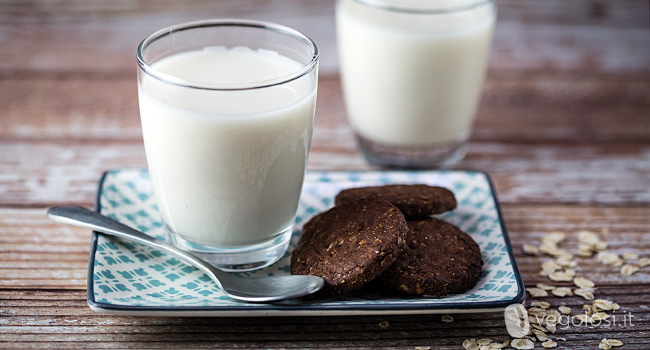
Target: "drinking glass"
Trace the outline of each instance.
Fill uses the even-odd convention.
[[[285,254],[291,237],[311,144],[317,88],[318,50],[313,40],[290,28],[275,24],[250,20],[214,19],[177,25],[159,30],[142,41],[137,50],[139,107],[147,161],[157,205],[167,239],[176,246],[200,256],[214,265],[230,271],[245,271],[270,265]]]
[[[464,157],[481,93],[497,10],[491,0],[338,0],[336,7],[336,27],[342,86],[348,117],[357,137],[361,153],[373,164],[386,167],[422,168],[448,167]]]

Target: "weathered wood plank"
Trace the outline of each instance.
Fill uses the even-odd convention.
[[[185,346],[210,342],[211,346],[255,348],[263,344],[268,347],[332,348],[337,347],[410,348],[416,346],[430,346],[437,349],[459,349],[463,340],[469,338],[490,338],[496,341],[508,340],[501,314],[456,314],[452,324],[441,322],[439,315],[405,316],[375,316],[348,318],[342,317],[300,317],[274,318],[272,322],[264,318],[230,318],[226,319],[214,318],[139,318],[106,316],[93,318],[97,323],[72,315],[55,315],[47,317],[21,317],[24,323],[19,326],[3,326],[6,335],[26,345],[44,341],[66,340],[68,345],[74,347],[90,342],[104,342],[109,345],[118,346],[127,342],[141,342],[133,346]],[[624,327],[620,324],[614,327],[597,327],[571,326],[566,329],[559,328],[555,336],[565,337],[568,341],[560,343],[561,348],[578,349],[592,349],[603,337],[626,339],[626,348],[639,349],[647,339],[645,335],[648,330],[648,313],[642,313],[635,322]],[[19,317],[10,316],[8,320],[17,320]],[[322,327],[327,327],[329,332],[322,332]]]
[[[460,349],[463,339],[488,337],[500,341],[508,339],[501,314],[458,314],[452,323],[441,322],[439,315],[408,316],[237,318],[183,318],[106,316],[93,313],[86,304],[86,277],[90,240],[89,231],[48,222],[43,213],[46,206],[65,203],[92,206],[99,176],[105,169],[146,166],[140,132],[135,81],[135,46],[146,34],[167,25],[209,17],[241,17],[268,20],[293,26],[315,39],[322,52],[318,111],[309,168],[313,170],[371,170],[359,155],[345,113],[338,80],[333,15],[334,1],[306,0],[194,1],[190,2],[126,0],[103,2],[63,0],[54,2],[3,1],[0,5],[0,182],[0,348],[344,348],[411,349],[419,345],[437,349]],[[630,251],[650,257],[650,59],[646,0],[555,0],[541,1],[499,0],[499,19],[484,94],[471,145],[471,153],[458,167],[488,171],[495,183],[520,270],[527,286],[550,280],[539,275],[539,264],[548,257],[523,255],[522,243],[538,243],[546,232],[559,230],[569,234],[562,246],[573,252],[577,247],[575,232],[585,229],[598,232],[607,227],[609,250],[618,253]],[[617,269],[600,264],[593,258],[577,258],[577,274],[596,281],[596,297],[612,300],[622,305],[616,320],[631,314],[634,325],[558,327],[557,336],[568,338],[557,349],[595,349],[602,338],[618,338],[626,343],[623,349],[646,349],[650,339],[650,267],[625,278]],[[586,301],[578,297],[535,299],[572,307],[576,314]]]
[[[75,289],[84,290],[86,285],[85,277],[89,253],[90,233],[86,230],[58,224],[47,220],[40,209],[0,209],[0,227],[5,243],[0,244],[0,288],[19,289],[41,288],[46,289]],[[554,231],[564,231],[568,236],[561,246],[573,253],[577,252],[576,232],[583,230],[599,232],[606,228],[610,233],[605,237],[610,251],[619,254],[630,251],[650,258],[650,207],[644,206],[628,208],[620,207],[549,206],[536,206],[513,204],[504,204],[503,209],[504,217],[511,239],[519,267],[528,285],[544,282],[549,283],[547,278],[539,276],[540,264],[550,258],[543,256],[524,256],[521,246],[525,243],[539,244],[544,234]],[[600,264],[593,258],[577,258],[578,265],[576,269],[579,275],[592,279],[599,287],[612,288],[609,293],[633,293],[616,287],[620,285],[637,286],[650,284],[650,268],[646,268],[629,277],[622,277],[619,269]],[[49,237],[61,237],[49,242],[45,240]],[[35,229],[16,229],[23,226]],[[7,296],[0,292],[0,300]]]
[[[523,74],[512,74],[488,75],[472,139],[484,141],[498,140],[507,141],[545,141],[577,143],[582,142],[648,142],[650,133],[650,75],[640,75],[635,79],[612,75],[586,74],[582,75],[562,74]]]
[[[493,74],[488,77],[473,136],[473,140],[535,141],[571,142],[586,141],[611,142],[615,141],[650,142],[650,74],[637,76],[633,78],[607,75],[593,75],[581,76],[561,74]],[[142,140],[135,77],[106,79],[90,79],[78,76],[47,76],[38,78],[0,77],[0,105],[3,109],[0,125],[0,138],[14,139]],[[352,136],[342,99],[339,78],[335,76],[320,78],[314,142],[332,145],[349,144]]]
[[[470,145],[470,155],[457,166],[462,169],[476,169],[485,171],[493,178],[500,200],[505,203],[563,203],[629,205],[650,204],[650,144],[565,144],[493,143],[474,142]],[[57,203],[75,203],[93,205],[98,179],[106,169],[124,167],[147,167],[143,147],[140,142],[93,142],[75,143],[43,141],[33,142],[0,142],[0,205],[35,206],[42,207]],[[314,140],[309,163],[309,170],[362,170],[372,168],[360,158],[351,139],[347,138],[347,142],[335,145]]]
[[[135,66],[135,50],[140,40],[155,30],[177,23],[215,17],[228,18],[238,17],[265,20],[284,24],[295,28],[312,37],[321,49],[321,69],[326,75],[337,71],[334,19],[334,1],[311,0],[277,1],[250,0],[247,7],[235,0],[223,1],[196,1],[184,6],[172,1],[154,2],[124,0],[90,4],[68,0],[55,3],[12,1],[0,3],[0,31],[8,33],[0,39],[3,49],[3,58],[0,62],[0,71],[134,72]],[[650,71],[649,56],[647,50],[647,3],[643,0],[620,0],[607,2],[588,0],[566,2],[561,0],[523,3],[516,0],[498,1],[499,13],[490,68],[497,70],[562,70],[624,72]]]

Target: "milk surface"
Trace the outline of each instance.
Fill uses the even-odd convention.
[[[139,94],[142,126],[148,164],[160,214],[165,224],[173,231],[188,240],[207,245],[224,247],[254,244],[268,238],[292,225],[300,195],[312,133],[316,94],[316,83],[302,78],[281,85],[258,89],[239,91],[216,91],[186,88],[162,82],[144,74]],[[297,62],[273,52],[236,48],[211,47],[203,50],[178,54],[163,59],[151,66],[157,71],[201,85],[217,83],[227,87],[244,87],[294,74],[303,67]]]
[[[495,18],[493,7],[444,15],[413,14],[375,9],[351,0],[340,0],[337,5],[337,37],[344,95],[350,122],[360,135],[375,142],[399,146],[419,146],[460,142],[468,138],[482,87]]]

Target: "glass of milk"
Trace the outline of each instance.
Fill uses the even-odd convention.
[[[311,144],[317,89],[318,49],[312,40],[293,29],[270,23],[242,20],[207,20],[165,28],[146,38],[137,48],[139,105],[147,161],[158,208],[168,240],[173,244],[202,257],[215,265],[231,271],[245,271],[270,265],[285,254],[290,240]]]
[[[450,166],[464,156],[481,93],[497,10],[490,0],[338,0],[336,7],[336,26],[343,93],[349,121],[356,133],[361,153],[373,164],[386,167],[431,168]]]

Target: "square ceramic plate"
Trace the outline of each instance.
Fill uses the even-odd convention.
[[[88,278],[88,303],[93,310],[100,313],[140,315],[195,316],[257,316],[389,314],[424,313],[491,312],[503,310],[507,305],[523,302],[525,294],[522,280],[516,265],[492,184],[486,174],[479,172],[457,171],[376,171],[372,172],[309,172],[306,177],[297,215],[295,232],[287,254],[278,262],[267,268],[245,274],[252,276],[289,274],[290,253],[298,240],[302,225],[313,216],[331,207],[335,196],[341,189],[368,185],[422,183],[447,187],[453,191],[458,201],[458,209],[439,216],[470,234],[480,246],[484,262],[484,270],[477,285],[466,293],[438,298],[408,296],[376,286],[347,295],[323,299],[307,298],[268,304],[247,303],[230,299],[222,293],[214,283],[198,270],[162,252],[142,245],[93,232]],[[162,239],[162,226],[154,200],[148,172],[142,169],[117,169],[105,173],[101,179],[97,196],[96,210],[148,234]]]

